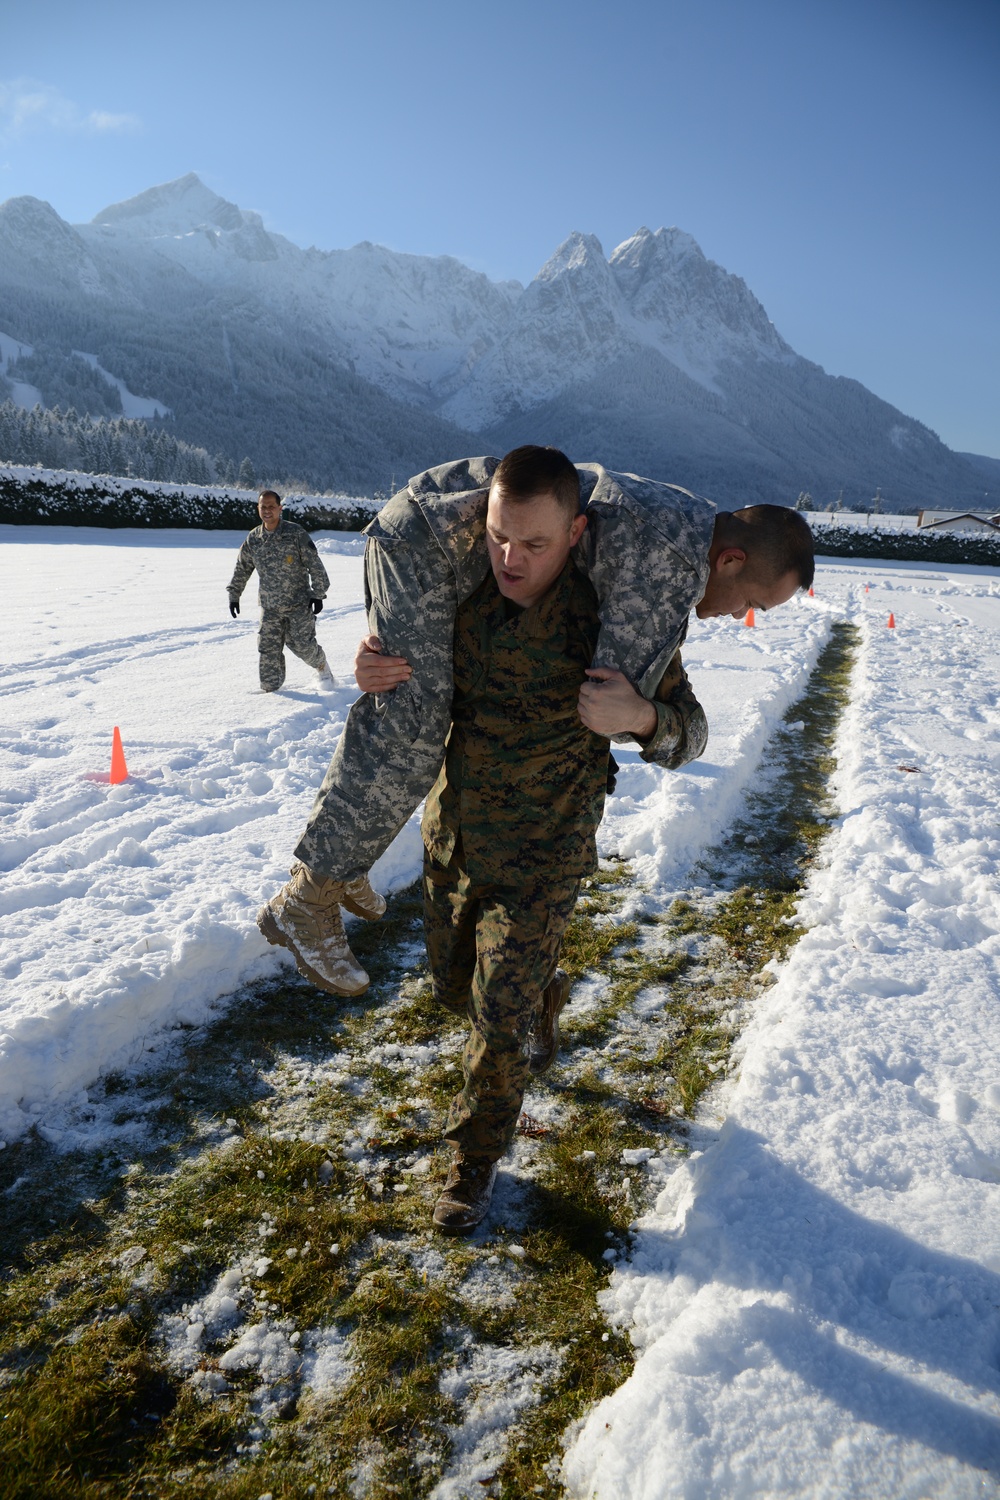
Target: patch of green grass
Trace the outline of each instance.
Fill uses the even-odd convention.
[[[592,918],[578,908],[568,924],[560,954],[560,964],[572,978],[579,978],[588,970],[603,970],[608,959],[622,943],[633,941],[639,932],[636,922],[597,925]]]
[[[757,972],[773,958],[783,959],[805,930],[794,918],[800,888],[792,886],[788,889],[757,888],[744,884],[719,905],[707,925],[708,932],[722,939],[735,962],[751,972]]]

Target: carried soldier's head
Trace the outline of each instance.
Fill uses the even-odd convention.
[[[579,474],[564,453],[552,447],[526,445],[512,450],[501,460],[490,485],[486,525],[486,537],[492,568],[502,595],[524,608],[542,599],[561,574],[571,551],[586,529],[586,516],[580,512]]]
[[[814,574],[813,535],[802,515],[789,507],[763,503],[731,512],[718,513],[709,554],[711,570],[705,593],[695,609],[699,619],[725,615],[742,618],[750,608],[764,612],[789,600],[798,590],[810,588]]]

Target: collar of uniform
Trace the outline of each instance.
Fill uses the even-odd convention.
[[[572,585],[576,570],[571,557],[553,584],[543,597],[521,611],[511,622],[523,638],[542,638],[551,636],[555,619],[563,607]],[[502,598],[497,587],[498,598]]]

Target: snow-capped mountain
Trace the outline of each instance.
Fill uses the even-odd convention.
[[[475,428],[490,427],[514,409],[531,407],[591,378],[622,358],[642,350],[654,350],[709,391],[718,392],[716,377],[724,360],[758,358],[795,359],[743,282],[706,259],[693,238],[674,228],[653,233],[644,227],[606,258],[596,237],[575,232],[560,246],[512,308],[512,316],[496,344],[478,356],[458,390],[446,397],[442,409],[451,417]]]
[[[25,197],[0,205],[0,332],[36,349],[29,374],[12,367],[10,381],[45,389],[45,366],[81,348],[131,390],[172,410],[178,437],[236,457],[248,453],[260,469],[335,484],[387,485],[429,462],[530,440],[555,442],[574,455],[677,480],[726,500],[793,499],[805,488],[822,501],[868,499],[878,486],[891,504],[968,503],[980,487],[973,468],[924,428],[853,382],[831,377],[788,347],[744,282],[706,258],[693,238],[679,229],[639,230],[608,256],[593,235],[572,233],[528,285],[494,281],[451,258],[402,254],[367,242],[343,250],[302,249],[189,175],[102,210],[90,224],[70,226],[47,204]]]

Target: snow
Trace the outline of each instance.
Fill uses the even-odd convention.
[[[354,691],[344,686],[322,693],[315,674],[294,658],[284,692],[265,696],[257,690],[252,585],[240,621],[230,621],[225,591],[240,537],[235,533],[113,532],[95,529],[4,527],[10,622],[0,683],[0,910],[3,920],[0,1068],[0,1137],[9,1139],[108,1068],[135,1061],[158,1028],[205,1017],[212,1003],[246,981],[274,971],[278,963],[253,924],[253,907],[285,878],[295,843]],[[320,619],[319,634],[334,660],[347,664],[362,631],[360,537],[336,533],[320,545],[335,577],[333,601]],[[130,779],[108,785],[112,729],[120,725]]]
[[[960,1497],[997,1493],[1000,1473],[1000,981],[1000,825],[1000,597],[986,572],[870,566],[867,608],[857,567],[831,564],[821,570],[818,594],[839,599],[864,628],[856,692],[843,729],[837,791],[843,816],[799,911],[810,930],[793,951],[742,1040],[739,1079],[720,1107],[720,1129],[671,1179],[639,1227],[631,1263],[620,1265],[605,1300],[605,1313],[630,1331],[642,1355],[629,1382],[591,1413],[566,1454],[564,1478],[574,1497],[771,1496]],[[877,597],[891,585],[896,630]]]
[[[451,1458],[448,1470],[431,1492],[428,1500],[466,1500],[474,1486],[486,1486],[504,1457],[509,1429],[528,1408],[538,1404],[543,1377],[551,1381],[559,1369],[560,1357],[550,1345],[540,1344],[527,1349],[470,1346],[467,1359],[460,1367],[447,1373],[440,1382],[443,1394],[467,1405],[462,1423],[447,1430],[451,1443]]]
[[[42,404],[42,396],[39,389],[27,383],[14,380],[9,374],[9,365],[23,356],[30,356],[33,352],[33,346],[16,340],[5,332],[0,332],[0,376],[6,380],[10,389],[10,399],[23,410],[30,411],[37,405]]]
[[[713,1096],[684,1163],[627,1151],[622,1168],[661,1187],[605,1293],[605,1313],[637,1342],[635,1373],[570,1434],[561,1476],[571,1496],[640,1500],[664,1497],[967,1497],[998,1493],[1000,1470],[1000,896],[997,885],[1000,730],[1000,587],[988,569],[830,560],[819,567],[816,592],[745,627],[732,620],[693,622],[684,658],[713,728],[703,760],[665,776],[628,751],[601,835],[603,853],[626,853],[654,901],[668,901],[703,846],[726,832],[777,722],[799,695],[835,619],[861,626],[861,655],[839,749],[839,817],[801,907],[809,929],[758,1004],[740,1044],[739,1069]],[[274,974],[288,959],[259,938],[253,911],[280,883],[352,697],[349,666],[364,626],[359,536],[317,534],[332,591],[317,628],[338,680],[328,693],[295,657],[280,694],[257,691],[252,590],[238,622],[229,620],[224,591],[242,534],[3,526],[8,601],[0,739],[0,1136],[10,1141],[32,1126],[58,1142],[68,1110],[102,1071],[139,1062],[173,1024],[203,1020],[243,983]],[[185,1368],[203,1340],[233,1326],[232,1361],[263,1372],[309,1363],[315,1387],[336,1392],[346,1375],[338,1344],[297,1347],[293,1328],[251,1313],[242,1278],[267,1272],[256,1250],[231,1286],[221,1282],[163,1333]],[[378,886],[396,889],[417,875],[421,847],[414,819],[375,872]],[[496,1414],[485,1409],[454,1435],[466,1467],[492,1462]],[[108,785],[113,726],[121,728],[130,779]],[[400,1046],[390,1064],[419,1070],[419,1050]],[[534,1399],[528,1371],[509,1391],[514,1404]],[[124,1246],[131,1270],[143,1274],[143,1259]],[[461,1378],[480,1378],[473,1355]]]
[[[135,395],[121,378],[113,375],[100,364],[95,354],[74,350],[73,352],[118,389],[121,398],[123,415],[128,418],[146,419],[171,416],[172,412],[160,402],[154,399]]]

